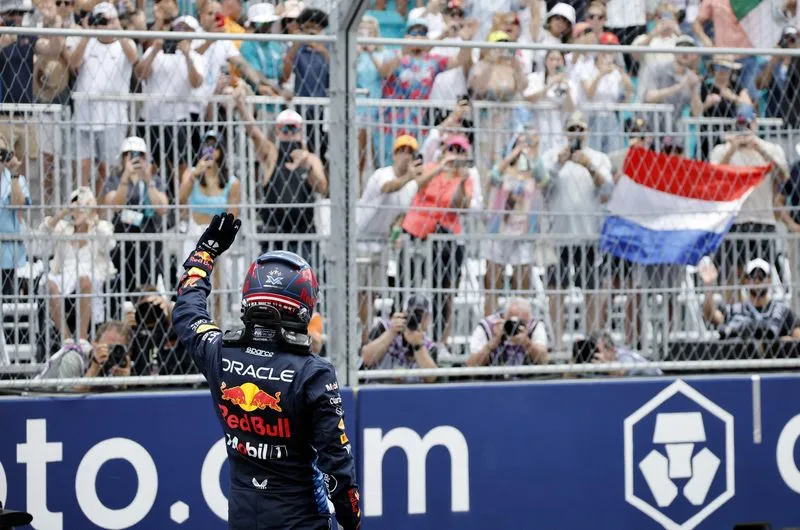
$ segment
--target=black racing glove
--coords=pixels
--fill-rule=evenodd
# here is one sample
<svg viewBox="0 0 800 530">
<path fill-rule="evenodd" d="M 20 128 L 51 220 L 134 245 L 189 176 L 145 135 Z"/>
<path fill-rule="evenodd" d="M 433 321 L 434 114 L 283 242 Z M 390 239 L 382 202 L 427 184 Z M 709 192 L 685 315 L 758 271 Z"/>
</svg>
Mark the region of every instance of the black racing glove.
<svg viewBox="0 0 800 530">
<path fill-rule="evenodd" d="M 216 258 L 231 247 L 241 226 L 241 220 L 235 218 L 233 214 L 226 213 L 222 215 L 215 215 L 210 223 L 198 241 L 195 250 L 184 263 L 184 267 L 187 271 L 193 268 L 199 268 L 207 274 L 211 273 Z"/>
</svg>

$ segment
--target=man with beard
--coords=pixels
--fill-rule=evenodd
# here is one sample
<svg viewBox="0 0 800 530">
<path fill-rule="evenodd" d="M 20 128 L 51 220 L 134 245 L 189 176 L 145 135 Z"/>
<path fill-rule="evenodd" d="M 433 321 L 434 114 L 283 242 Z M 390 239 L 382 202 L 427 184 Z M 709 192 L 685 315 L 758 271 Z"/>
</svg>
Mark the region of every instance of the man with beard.
<svg viewBox="0 0 800 530">
<path fill-rule="evenodd" d="M 248 136 L 252 139 L 260 166 L 264 190 L 266 207 L 260 210 L 265 232 L 269 234 L 315 234 L 314 215 L 315 192 L 324 196 L 328 193 L 328 182 L 323 164 L 319 157 L 307 150 L 303 136 L 303 118 L 294 110 L 283 110 L 276 118 L 276 143 L 274 143 L 256 126 L 254 116 L 244 100 L 244 92 L 240 91 L 236 98 L 236 106 L 246 127 Z M 263 251 L 284 250 L 298 254 L 314 264 L 314 242 L 310 240 L 266 241 L 262 244 Z M 289 204 L 293 206 L 282 207 Z"/>
<path fill-rule="evenodd" d="M 722 338 L 763 339 L 800 339 L 800 324 L 788 305 L 781 301 L 770 299 L 769 288 L 771 284 L 771 267 L 764 259 L 756 258 L 747 263 L 745 285 L 748 291 L 748 300 L 741 303 L 728 304 L 721 308 L 715 307 L 711 290 L 706 289 L 703 311 L 704 318 L 715 326 L 719 328 Z M 704 284 L 708 288 L 718 280 L 718 271 L 710 261 L 703 261 L 699 267 L 699 273 Z"/>
</svg>

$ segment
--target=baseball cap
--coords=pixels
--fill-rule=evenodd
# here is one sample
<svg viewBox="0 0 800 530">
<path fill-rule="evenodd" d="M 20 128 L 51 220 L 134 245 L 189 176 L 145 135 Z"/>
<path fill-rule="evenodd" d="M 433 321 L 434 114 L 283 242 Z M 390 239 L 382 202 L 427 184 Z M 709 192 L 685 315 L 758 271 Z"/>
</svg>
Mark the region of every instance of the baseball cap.
<svg viewBox="0 0 800 530">
<path fill-rule="evenodd" d="M 547 20 L 554 16 L 561 16 L 569 21 L 571 25 L 575 25 L 576 21 L 576 16 L 575 9 L 571 5 L 561 2 L 553 6 L 553 7 L 547 14 Z"/>
<path fill-rule="evenodd" d="M 568 128 L 576 126 L 579 126 L 585 129 L 588 127 L 588 123 L 584 116 L 581 112 L 577 111 L 571 114 L 568 118 L 565 124 L 565 127 Z"/>
<path fill-rule="evenodd" d="M 280 16 L 276 15 L 274 6 L 269 3 L 257 3 L 249 6 L 247 10 L 247 25 L 250 26 L 254 24 L 259 24 L 275 22 L 281 18 Z"/>
<path fill-rule="evenodd" d="M 422 310 L 426 313 L 430 313 L 431 304 L 427 297 L 423 295 L 419 294 L 414 294 L 407 300 L 406 307 L 406 311 L 412 311 L 417 309 Z"/>
<path fill-rule="evenodd" d="M 96 16 L 100 16 L 102 15 L 108 18 L 118 18 L 118 14 L 117 10 L 114 5 L 108 2 L 101 2 L 94 6 L 92 11 L 92 15 Z"/>
<path fill-rule="evenodd" d="M 413 19 L 409 19 L 406 25 L 406 30 L 408 30 L 413 27 L 417 26 L 421 26 L 426 28 L 426 29 L 430 28 L 426 20 L 421 18 L 411 18 Z"/>
<path fill-rule="evenodd" d="M 75 203 L 80 206 L 85 207 L 92 207 L 97 205 L 96 200 L 93 193 L 90 188 L 84 186 L 76 189 L 71 193 L 70 198 L 70 203 Z"/>
<path fill-rule="evenodd" d="M 418 142 L 413 136 L 404 134 L 400 136 L 395 140 L 393 148 L 393 152 L 403 147 L 409 147 L 416 152 L 418 149 Z"/>
<path fill-rule="evenodd" d="M 195 32 L 200 31 L 201 27 L 197 19 L 192 16 L 187 15 L 176 18 L 172 23 L 171 26 L 173 29 L 181 26 L 187 26 L 190 30 Z"/>
<path fill-rule="evenodd" d="M 34 519 L 31 514 L 26 512 L 16 511 L 4 509 L 1 502 L 0 504 L 0 526 L 4 528 L 9 527 L 7 528 L 19 527 L 27 525 Z"/>
<path fill-rule="evenodd" d="M 508 42 L 511 40 L 509 35 L 503 31 L 495 31 L 490 33 L 488 37 L 488 42 Z"/>
<path fill-rule="evenodd" d="M 145 140 L 142 137 L 132 136 L 125 139 L 122 145 L 121 153 L 132 152 L 140 152 L 145 153 L 147 152 L 147 148 Z"/>
<path fill-rule="evenodd" d="M 308 22 L 312 22 L 323 28 L 327 28 L 329 24 L 328 16 L 326 12 L 315 8 L 307 7 L 297 16 L 297 24 L 302 25 Z"/>
<path fill-rule="evenodd" d="M 676 47 L 695 47 L 696 43 L 695 39 L 689 35 L 684 34 L 676 38 L 675 44 Z"/>
<path fill-rule="evenodd" d="M 796 36 L 798 35 L 798 31 L 797 27 L 793 26 L 787 26 L 783 28 L 782 33 L 782 37 L 792 36 Z"/>
<path fill-rule="evenodd" d="M 31 0 L 4 0 L 0 2 L 0 13 L 4 14 L 11 12 L 34 12 L 34 7 Z"/>
<path fill-rule="evenodd" d="M 276 123 L 280 125 L 287 124 L 302 124 L 303 120 L 302 116 L 295 111 L 290 109 L 286 109 L 278 114 L 276 118 Z"/>
<path fill-rule="evenodd" d="M 602 45 L 619 45 L 620 43 L 619 39 L 618 39 L 617 35 L 611 32 L 603 32 L 600 36 L 598 42 Z"/>
<path fill-rule="evenodd" d="M 445 142 L 445 146 L 448 147 L 453 145 L 457 145 L 461 147 L 466 151 L 470 151 L 470 143 L 468 139 L 465 135 L 461 134 L 455 134 L 448 136 Z"/>
<path fill-rule="evenodd" d="M 768 262 L 761 258 L 756 258 L 749 261 L 746 266 L 746 272 L 747 276 L 751 276 L 756 270 L 762 271 L 765 275 L 769 276 L 771 272 L 771 268 Z"/>
</svg>

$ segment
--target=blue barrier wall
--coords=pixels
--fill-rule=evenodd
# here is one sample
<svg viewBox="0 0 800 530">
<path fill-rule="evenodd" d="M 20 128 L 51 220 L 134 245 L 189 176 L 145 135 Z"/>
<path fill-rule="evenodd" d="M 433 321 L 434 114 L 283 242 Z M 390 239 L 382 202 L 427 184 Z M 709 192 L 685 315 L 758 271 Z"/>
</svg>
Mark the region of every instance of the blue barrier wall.
<svg viewBox="0 0 800 530">
<path fill-rule="evenodd" d="M 405 387 L 372 387 L 342 392 L 349 434 L 359 461 L 365 528 L 385 529 L 586 528 L 730 528 L 737 522 L 768 521 L 776 528 L 800 525 L 800 376 L 775 376 L 753 379 L 747 377 L 632 380 Z M 206 392 L 73 398 L 0 398 L 0 501 L 36 514 L 34 528 L 223 529 L 227 502 L 227 466 L 224 462 L 224 445 Z"/>
</svg>

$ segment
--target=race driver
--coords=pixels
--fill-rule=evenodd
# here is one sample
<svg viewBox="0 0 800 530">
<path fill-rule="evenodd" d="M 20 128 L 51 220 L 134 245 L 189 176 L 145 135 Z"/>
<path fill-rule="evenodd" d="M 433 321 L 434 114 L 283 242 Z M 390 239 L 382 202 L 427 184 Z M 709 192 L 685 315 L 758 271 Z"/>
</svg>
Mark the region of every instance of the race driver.
<svg viewBox="0 0 800 530">
<path fill-rule="evenodd" d="M 244 328 L 223 334 L 211 320 L 206 309 L 206 300 L 211 290 L 209 278 L 216 259 L 231 246 L 241 225 L 231 214 L 216 215 L 183 265 L 186 271 L 179 282 L 177 302 L 173 313 L 174 325 L 182 342 L 209 383 L 216 415 L 224 432 L 231 472 L 228 524 L 231 530 L 312 530 L 333 528 L 328 498 L 332 502 L 338 524 L 345 530 L 360 528 L 359 495 L 350 443 L 345 432 L 344 416 L 334 368 L 330 363 L 311 353 L 307 329 L 318 295 L 317 280 L 308 263 L 296 254 L 281 251 L 264 253 L 250 267 L 243 286 L 242 313 Z"/>
</svg>

